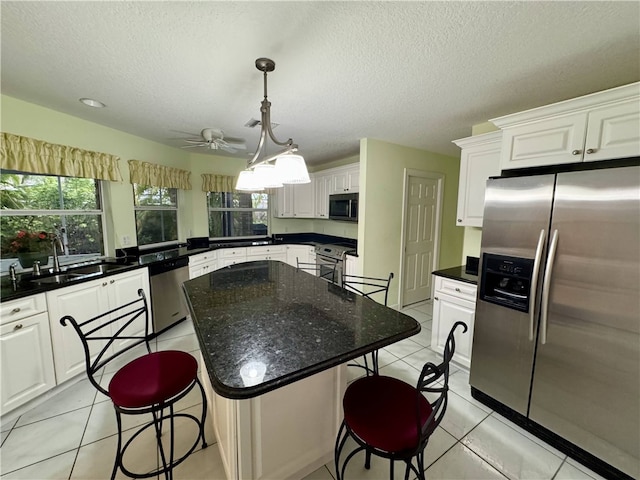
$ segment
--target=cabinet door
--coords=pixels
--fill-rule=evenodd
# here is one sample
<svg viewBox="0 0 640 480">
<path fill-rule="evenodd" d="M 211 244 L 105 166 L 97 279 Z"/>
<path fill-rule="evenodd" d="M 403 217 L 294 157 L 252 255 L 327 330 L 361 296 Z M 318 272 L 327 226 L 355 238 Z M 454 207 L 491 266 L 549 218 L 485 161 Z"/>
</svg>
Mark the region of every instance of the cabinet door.
<svg viewBox="0 0 640 480">
<path fill-rule="evenodd" d="M 445 294 L 440 291 L 436 291 L 434 298 L 431 348 L 438 353 L 443 354 L 447 337 L 454 323 L 458 321 L 462 321 L 469 327 L 465 334 L 460 330 L 456 331 L 455 338 L 456 342 L 453 360 L 467 368 L 470 368 L 475 308 L 474 302 L 464 300 Z"/>
<path fill-rule="evenodd" d="M 348 175 L 347 171 L 342 171 L 333 174 L 332 177 L 331 194 L 343 193 L 348 191 L 349 184 L 348 181 Z"/>
<path fill-rule="evenodd" d="M 636 98 L 627 102 L 601 107 L 589 112 L 587 133 L 585 145 L 584 161 L 595 161 L 636 156 L 640 156 L 640 103 Z"/>
<path fill-rule="evenodd" d="M 205 272 L 205 267 L 203 264 L 199 264 L 195 266 L 189 266 L 189 278 L 192 279 L 200 276 L 204 274 Z"/>
<path fill-rule="evenodd" d="M 501 169 L 509 169 L 569 163 L 581 162 L 586 131 L 587 119 L 587 113 L 581 112 L 543 120 L 505 129 L 503 135 L 501 158 Z"/>
<path fill-rule="evenodd" d="M 293 198 L 294 196 L 293 185 L 287 184 L 280 188 L 276 189 L 276 217 L 281 218 L 286 218 L 293 217 Z"/>
<path fill-rule="evenodd" d="M 313 182 L 306 184 L 297 184 L 293 185 L 293 216 L 297 218 L 312 218 L 314 215 L 314 183 Z"/>
<path fill-rule="evenodd" d="M 49 318 L 47 313 L 42 313 L 0 326 L 0 363 L 1 405 L 3 414 L 19 406 L 45 392 L 55 386 L 54 361 L 52 351 L 49 324 Z"/>
<path fill-rule="evenodd" d="M 360 187 L 359 178 L 359 164 L 357 167 L 349 169 L 347 172 L 348 192 L 359 192 L 359 185 Z"/>
<path fill-rule="evenodd" d="M 109 281 L 108 288 L 109 308 L 112 309 L 120 307 L 139 298 L 138 293 L 139 288 L 144 290 L 147 301 L 150 325 L 150 334 L 153 328 L 148 270 L 145 268 L 105 278 Z M 144 335 L 144 321 L 136 321 L 121 333 L 124 335 Z M 111 325 L 112 335 L 125 323 L 124 319 Z M 131 340 L 121 340 L 113 345 L 118 350 L 126 346 Z"/>
<path fill-rule="evenodd" d="M 487 179 L 492 176 L 500 175 L 500 163 L 501 145 L 499 137 L 495 142 L 462 149 L 461 157 L 456 226 L 468 226 L 481 227 L 483 222 L 484 200 Z"/>
<path fill-rule="evenodd" d="M 345 269 L 344 274 L 349 275 L 359 275 L 359 257 L 351 255 L 345 255 Z"/>
<path fill-rule="evenodd" d="M 80 322 L 109 311 L 109 301 L 107 289 L 109 277 L 103 279 L 84 283 L 47 292 L 47 303 L 49 311 L 51 336 L 53 349 L 56 378 L 58 383 L 68 380 L 78 374 L 86 372 L 85 359 L 82 343 L 73 327 L 68 324 L 63 327 L 60 323 L 60 319 L 66 315 L 70 315 Z M 104 336 L 109 336 L 111 331 L 107 331 Z M 96 340 L 96 348 L 100 348 Z"/>
<path fill-rule="evenodd" d="M 329 215 L 329 193 L 331 186 L 332 176 L 319 176 L 314 179 L 315 184 L 314 188 L 315 200 L 314 204 L 315 210 L 315 218 L 328 219 Z"/>
<path fill-rule="evenodd" d="M 297 267 L 297 261 L 299 260 L 300 262 L 307 263 L 309 262 L 309 247 L 302 245 L 288 245 L 286 255 L 286 262 L 293 267 Z"/>
</svg>

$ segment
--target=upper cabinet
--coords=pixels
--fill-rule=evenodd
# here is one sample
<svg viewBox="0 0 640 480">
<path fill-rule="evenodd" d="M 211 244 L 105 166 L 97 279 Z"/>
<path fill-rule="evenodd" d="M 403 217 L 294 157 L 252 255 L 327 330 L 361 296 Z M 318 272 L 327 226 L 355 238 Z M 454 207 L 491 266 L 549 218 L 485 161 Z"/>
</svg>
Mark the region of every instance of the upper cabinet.
<svg viewBox="0 0 640 480">
<path fill-rule="evenodd" d="M 329 193 L 331 189 L 332 181 L 332 175 L 316 174 L 313 178 L 314 183 L 315 203 L 314 208 L 315 206 L 314 218 L 329 219 Z"/>
<path fill-rule="evenodd" d="M 453 141 L 462 149 L 461 156 L 456 225 L 482 227 L 484 204 L 484 198 L 487 178 L 500 175 L 500 161 L 502 132 L 498 131 Z"/>
<path fill-rule="evenodd" d="M 336 169 L 332 174 L 332 181 L 330 194 L 336 194 L 350 192 L 359 192 L 359 163 L 342 168 Z"/>
<path fill-rule="evenodd" d="M 503 130 L 501 158 L 501 169 L 508 169 L 602 160 L 636 156 L 640 155 L 640 81 L 632 84 L 558 103 L 490 120 Z"/>
</svg>

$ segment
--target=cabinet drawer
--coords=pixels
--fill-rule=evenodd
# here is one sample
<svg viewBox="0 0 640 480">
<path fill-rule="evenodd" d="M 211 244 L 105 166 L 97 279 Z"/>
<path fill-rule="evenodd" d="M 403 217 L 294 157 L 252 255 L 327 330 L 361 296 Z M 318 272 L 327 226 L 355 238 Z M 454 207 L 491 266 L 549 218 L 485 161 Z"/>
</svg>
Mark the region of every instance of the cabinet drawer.
<svg viewBox="0 0 640 480">
<path fill-rule="evenodd" d="M 441 292 L 474 302 L 476 301 L 477 287 L 471 284 L 443 277 L 436 277 L 435 288 L 434 288 L 436 292 Z"/>
<path fill-rule="evenodd" d="M 7 302 L 3 302 L 0 308 L 0 323 L 3 324 L 28 317 L 47 310 L 45 294 L 39 294 Z"/>
<path fill-rule="evenodd" d="M 220 257 L 223 258 L 231 258 L 235 257 L 246 256 L 247 252 L 247 248 L 245 247 L 241 247 L 243 248 L 226 248 L 219 250 Z"/>
<path fill-rule="evenodd" d="M 287 245 L 274 245 L 270 246 L 251 247 L 247 249 L 247 257 L 258 256 L 262 256 L 266 255 L 269 256 L 279 254 L 286 254 L 287 250 Z"/>
<path fill-rule="evenodd" d="M 201 253 L 203 254 L 194 255 L 189 257 L 189 266 L 193 266 L 212 261 L 217 259 L 218 256 L 217 251 L 210 251 L 212 252 Z"/>
</svg>

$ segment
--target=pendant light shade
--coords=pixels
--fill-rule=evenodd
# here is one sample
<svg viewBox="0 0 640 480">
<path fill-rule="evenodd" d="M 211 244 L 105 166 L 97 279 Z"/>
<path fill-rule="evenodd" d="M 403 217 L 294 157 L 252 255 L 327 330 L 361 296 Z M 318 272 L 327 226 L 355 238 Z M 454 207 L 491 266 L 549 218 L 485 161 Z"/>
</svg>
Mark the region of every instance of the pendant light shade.
<svg viewBox="0 0 640 480">
<path fill-rule="evenodd" d="M 261 191 L 265 188 L 260 185 L 254 171 L 252 170 L 244 170 L 240 172 L 238 177 L 235 189 L 239 191 Z"/>
<path fill-rule="evenodd" d="M 275 166 L 278 177 L 283 184 L 301 184 L 310 183 L 310 179 L 306 165 L 302 156 L 293 154 L 284 154 L 286 155 L 281 155 L 276 159 Z"/>
<path fill-rule="evenodd" d="M 257 184 L 261 185 L 265 188 L 278 188 L 284 186 L 281 177 L 279 176 L 275 165 L 264 163 L 263 164 L 257 165 L 254 170 L 254 177 Z"/>
</svg>

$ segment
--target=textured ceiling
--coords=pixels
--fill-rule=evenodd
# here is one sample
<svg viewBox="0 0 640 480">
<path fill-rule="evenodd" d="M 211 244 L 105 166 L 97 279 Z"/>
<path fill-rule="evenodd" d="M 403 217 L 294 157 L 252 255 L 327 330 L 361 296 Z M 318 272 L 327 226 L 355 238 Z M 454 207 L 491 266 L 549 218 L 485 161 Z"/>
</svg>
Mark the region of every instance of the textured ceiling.
<svg viewBox="0 0 640 480">
<path fill-rule="evenodd" d="M 256 58 L 266 56 L 276 61 L 276 70 L 268 76 L 268 90 L 276 136 L 282 141 L 292 136 L 310 165 L 358 153 L 359 139 L 369 137 L 458 157 L 460 153 L 451 140 L 471 135 L 471 126 L 499 116 L 640 80 L 640 2 L 120 2 L 1 2 L 1 93 L 175 147 L 182 145 L 176 130 L 196 133 L 206 127 L 222 128 L 228 136 L 246 138 L 249 151 L 256 146 L 260 131 L 243 126 L 252 118 L 259 118 L 263 75 L 253 66 Z M 77 102 L 80 97 L 96 98 L 108 105 L 106 109 L 91 109 Z"/>
</svg>

